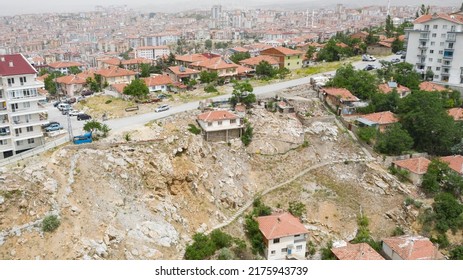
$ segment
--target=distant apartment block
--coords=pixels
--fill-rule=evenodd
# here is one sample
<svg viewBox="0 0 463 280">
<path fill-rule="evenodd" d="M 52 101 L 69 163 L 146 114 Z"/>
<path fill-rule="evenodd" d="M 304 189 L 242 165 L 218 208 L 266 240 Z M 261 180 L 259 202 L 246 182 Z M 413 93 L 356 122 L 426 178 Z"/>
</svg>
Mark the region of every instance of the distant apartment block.
<svg viewBox="0 0 463 280">
<path fill-rule="evenodd" d="M 0 55 L 0 160 L 41 145 L 44 141 L 41 125 L 47 123 L 47 110 L 39 105 L 39 101 L 45 100 L 45 96 L 39 94 L 38 90 L 44 86 L 42 83 L 36 80 L 37 72 L 22 54 L 14 54 L 12 55 Z"/>
<path fill-rule="evenodd" d="M 140 47 L 136 48 L 135 53 L 135 58 L 143 58 L 147 59 L 156 60 L 165 56 L 168 56 L 170 53 L 168 46 L 143 46 L 145 47 Z"/>
<path fill-rule="evenodd" d="M 70 71 L 71 67 L 75 67 L 82 71 L 84 70 L 84 66 L 82 63 L 76 62 L 60 61 L 62 62 L 57 62 L 49 63 L 48 66 L 50 72 L 54 72 L 56 71 L 60 72 L 64 75 L 67 75 L 71 73 Z"/>
<path fill-rule="evenodd" d="M 463 14 L 461 12 L 453 14 L 441 14 L 423 15 L 415 20 L 413 29 L 407 29 L 407 47 L 406 62 L 413 64 L 417 70 L 424 74 L 431 69 L 434 75 L 433 80 L 451 84 L 463 84 Z"/>
</svg>

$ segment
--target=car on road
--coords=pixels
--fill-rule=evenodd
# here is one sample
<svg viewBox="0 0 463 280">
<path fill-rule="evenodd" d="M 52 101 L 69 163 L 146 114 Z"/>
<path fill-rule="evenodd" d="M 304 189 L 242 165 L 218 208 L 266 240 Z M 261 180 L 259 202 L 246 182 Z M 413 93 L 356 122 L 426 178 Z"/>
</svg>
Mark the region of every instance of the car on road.
<svg viewBox="0 0 463 280">
<path fill-rule="evenodd" d="M 403 53 L 400 58 L 401 59 L 405 59 L 406 58 L 406 54 L 404 53 Z"/>
<path fill-rule="evenodd" d="M 68 114 L 70 115 L 68 116 L 76 116 L 80 114 L 85 114 L 81 111 L 77 110 L 70 110 Z"/>
<path fill-rule="evenodd" d="M 391 63 L 398 63 L 402 61 L 398 58 L 393 58 L 391 61 Z"/>
<path fill-rule="evenodd" d="M 79 114 L 78 113 L 77 118 L 78 121 L 83 120 L 87 120 L 91 119 L 91 116 L 87 114 L 81 113 L 83 114 Z"/>
<path fill-rule="evenodd" d="M 170 109 L 170 106 L 167 104 L 162 105 L 158 106 L 155 110 L 155 112 L 159 112 L 166 111 Z"/>
<path fill-rule="evenodd" d="M 94 93 L 95 92 L 89 90 L 87 91 L 82 92 L 81 96 L 85 96 L 83 97 L 93 95 Z"/>
<path fill-rule="evenodd" d="M 405 51 L 403 50 L 401 50 L 395 53 L 397 55 L 401 55 L 405 54 Z"/>
<path fill-rule="evenodd" d="M 42 127 L 44 129 L 51 125 L 60 125 L 60 123 L 55 121 L 53 121 L 46 124 L 43 124 Z"/>
<path fill-rule="evenodd" d="M 363 70 L 364 70 L 368 71 L 373 70 L 377 68 L 373 65 L 371 64 L 367 64 L 369 65 L 365 66 Z"/>
<path fill-rule="evenodd" d="M 362 61 L 376 61 L 376 58 L 375 57 L 370 55 L 365 54 L 363 55 L 362 56 Z"/>
<path fill-rule="evenodd" d="M 52 124 L 45 128 L 45 129 L 47 132 L 60 130 L 64 128 L 58 123 L 53 123 L 55 124 Z"/>
</svg>

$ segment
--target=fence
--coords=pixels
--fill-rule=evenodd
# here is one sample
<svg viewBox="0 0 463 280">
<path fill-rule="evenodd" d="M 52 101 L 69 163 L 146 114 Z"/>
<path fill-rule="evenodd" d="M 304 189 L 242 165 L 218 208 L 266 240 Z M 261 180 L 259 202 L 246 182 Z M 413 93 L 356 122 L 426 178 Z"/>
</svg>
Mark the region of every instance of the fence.
<svg viewBox="0 0 463 280">
<path fill-rule="evenodd" d="M 4 166 L 10 164 L 16 163 L 16 162 L 33 156 L 44 152 L 53 148 L 69 142 L 69 136 L 67 135 L 63 135 L 63 136 L 50 142 L 48 142 L 44 145 L 40 146 L 19 154 L 13 156 L 2 160 L 0 160 L 0 166 Z"/>
</svg>

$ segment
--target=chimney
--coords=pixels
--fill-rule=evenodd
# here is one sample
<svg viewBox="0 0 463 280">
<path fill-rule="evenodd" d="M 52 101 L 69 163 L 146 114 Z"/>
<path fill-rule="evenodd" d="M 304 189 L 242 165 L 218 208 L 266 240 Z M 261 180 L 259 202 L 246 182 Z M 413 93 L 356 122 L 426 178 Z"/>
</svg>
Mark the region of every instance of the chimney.
<svg viewBox="0 0 463 280">
<path fill-rule="evenodd" d="M 14 67 L 13 61 L 9 61 L 9 67 Z"/>
<path fill-rule="evenodd" d="M 5 57 L 1 56 L 3 57 L 0 57 L 0 61 L 3 62 L 5 61 Z"/>
</svg>

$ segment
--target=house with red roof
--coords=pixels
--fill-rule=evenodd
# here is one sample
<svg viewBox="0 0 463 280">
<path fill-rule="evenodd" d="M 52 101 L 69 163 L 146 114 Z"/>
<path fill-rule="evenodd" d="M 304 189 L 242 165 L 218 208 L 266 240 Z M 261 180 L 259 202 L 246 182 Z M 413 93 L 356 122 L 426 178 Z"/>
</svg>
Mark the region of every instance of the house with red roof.
<svg viewBox="0 0 463 280">
<path fill-rule="evenodd" d="M 384 56 L 391 55 L 392 53 L 392 48 L 391 43 L 384 41 L 379 41 L 379 42 L 372 44 L 368 45 L 366 51 L 367 53 L 371 55 Z"/>
<path fill-rule="evenodd" d="M 150 92 L 166 92 L 173 83 L 173 82 L 170 76 L 166 75 L 157 75 L 149 77 L 146 78 L 142 78 L 142 79 L 148 87 Z"/>
<path fill-rule="evenodd" d="M 172 66 L 168 68 L 164 74 L 169 76 L 174 82 L 183 82 L 187 80 L 197 80 L 199 77 L 200 71 L 199 71 L 195 69 L 188 68 L 182 65 L 178 66 Z"/>
<path fill-rule="evenodd" d="M 463 121 L 463 108 L 457 107 L 459 108 L 452 108 L 447 110 L 449 116 L 451 116 L 454 120 L 455 121 Z"/>
<path fill-rule="evenodd" d="M 107 83 L 110 85 L 117 83 L 129 83 L 133 80 L 135 79 L 137 73 L 133 71 L 117 67 L 108 67 L 110 68 L 100 69 L 95 72 L 95 74 L 98 74 L 102 76 L 102 81 L 103 83 Z"/>
<path fill-rule="evenodd" d="M 261 51 L 260 54 L 262 55 L 266 55 L 274 57 L 279 63 L 279 68 L 286 68 L 290 70 L 298 69 L 302 68 L 302 62 L 304 54 L 302 51 L 289 49 L 284 47 L 272 47 L 274 48 L 269 48 Z"/>
<path fill-rule="evenodd" d="M 308 231 L 298 219 L 288 212 L 278 212 L 271 215 L 257 217 L 257 221 L 259 225 L 259 229 L 263 236 L 265 247 L 264 251 L 265 257 L 269 260 L 278 260 L 292 258 L 305 258 L 307 238 L 308 236 Z"/>
<path fill-rule="evenodd" d="M 65 75 L 69 74 L 70 72 L 69 68 L 70 69 L 72 67 L 76 67 L 80 70 L 82 71 L 84 70 L 84 66 L 83 64 L 79 62 L 65 61 L 58 61 L 60 62 L 56 62 L 50 63 L 48 64 L 48 68 L 50 72 L 54 72 L 56 71 L 60 72 Z"/>
<path fill-rule="evenodd" d="M 218 142 L 223 141 L 227 142 L 232 139 L 239 138 L 242 136 L 243 131 L 244 127 L 244 123 L 241 118 L 237 115 L 233 113 L 226 110 L 218 110 L 214 111 L 208 111 L 197 116 L 197 122 L 201 128 L 203 137 L 207 141 Z"/>
<path fill-rule="evenodd" d="M 458 173 L 458 174 L 463 175 L 463 156 L 461 155 L 453 155 L 449 156 L 441 157 L 439 159 L 443 162 L 447 163 L 451 169 L 452 169 Z"/>
<path fill-rule="evenodd" d="M 401 160 L 393 161 L 392 166 L 400 170 L 405 170 L 409 172 L 409 174 L 408 178 L 416 185 L 420 185 L 422 181 L 423 177 L 423 176 L 427 171 L 428 167 L 431 162 L 429 159 L 422 157 L 415 157 L 417 158 L 412 158 Z"/>
<path fill-rule="evenodd" d="M 438 91 L 438 92 L 445 91 L 449 91 L 451 90 L 441 85 L 436 84 L 429 81 L 424 81 L 419 84 L 419 89 L 423 91 L 433 92 Z"/>
<path fill-rule="evenodd" d="M 204 54 L 191 54 L 187 55 L 176 55 L 175 57 L 177 65 L 182 65 L 186 67 L 195 62 L 204 61 L 202 60 L 206 60 L 209 58 Z"/>
<path fill-rule="evenodd" d="M 321 99 L 325 102 L 334 110 L 340 115 L 343 114 L 351 114 L 355 112 L 355 107 L 353 103 L 361 100 L 355 96 L 348 90 L 344 88 L 321 88 L 319 95 Z"/>
<path fill-rule="evenodd" d="M 388 111 L 383 111 L 385 112 L 379 112 L 368 114 L 362 116 L 356 120 L 359 125 L 360 126 L 364 126 L 375 127 L 380 130 L 378 131 L 384 132 L 386 128 L 393 124 L 398 122 L 399 120 L 398 119 L 392 112 Z"/>
<path fill-rule="evenodd" d="M 277 69 L 279 68 L 279 64 L 278 60 L 271 56 L 265 55 L 258 55 L 260 56 L 253 57 L 239 61 L 239 64 L 253 69 L 254 70 L 256 69 L 257 65 L 263 61 L 265 61 L 269 63 L 273 68 Z"/>
<path fill-rule="evenodd" d="M 396 82 L 392 81 L 385 83 L 379 85 L 378 88 L 380 92 L 381 93 L 385 94 L 389 94 L 393 92 L 395 90 L 398 94 L 400 98 L 404 98 L 406 96 L 411 93 L 411 90 L 407 87 L 401 85 Z"/>
<path fill-rule="evenodd" d="M 338 260 L 386 260 L 377 252 L 367 243 L 360 243 L 356 244 L 346 243 L 341 246 L 331 248 L 332 252 Z"/>
<path fill-rule="evenodd" d="M 391 260 L 443 260 L 444 256 L 438 251 L 438 249 L 428 238 L 420 236 L 413 236 L 406 235 L 400 236 L 387 238 L 383 239 L 382 250 L 387 258 Z"/>
<path fill-rule="evenodd" d="M 189 66 L 190 68 L 195 69 L 199 71 L 216 72 L 218 75 L 218 77 L 227 78 L 233 77 L 238 75 L 238 69 L 239 65 L 235 64 L 231 60 L 220 57 L 213 57 L 208 59 L 196 62 L 191 63 Z"/>
</svg>

